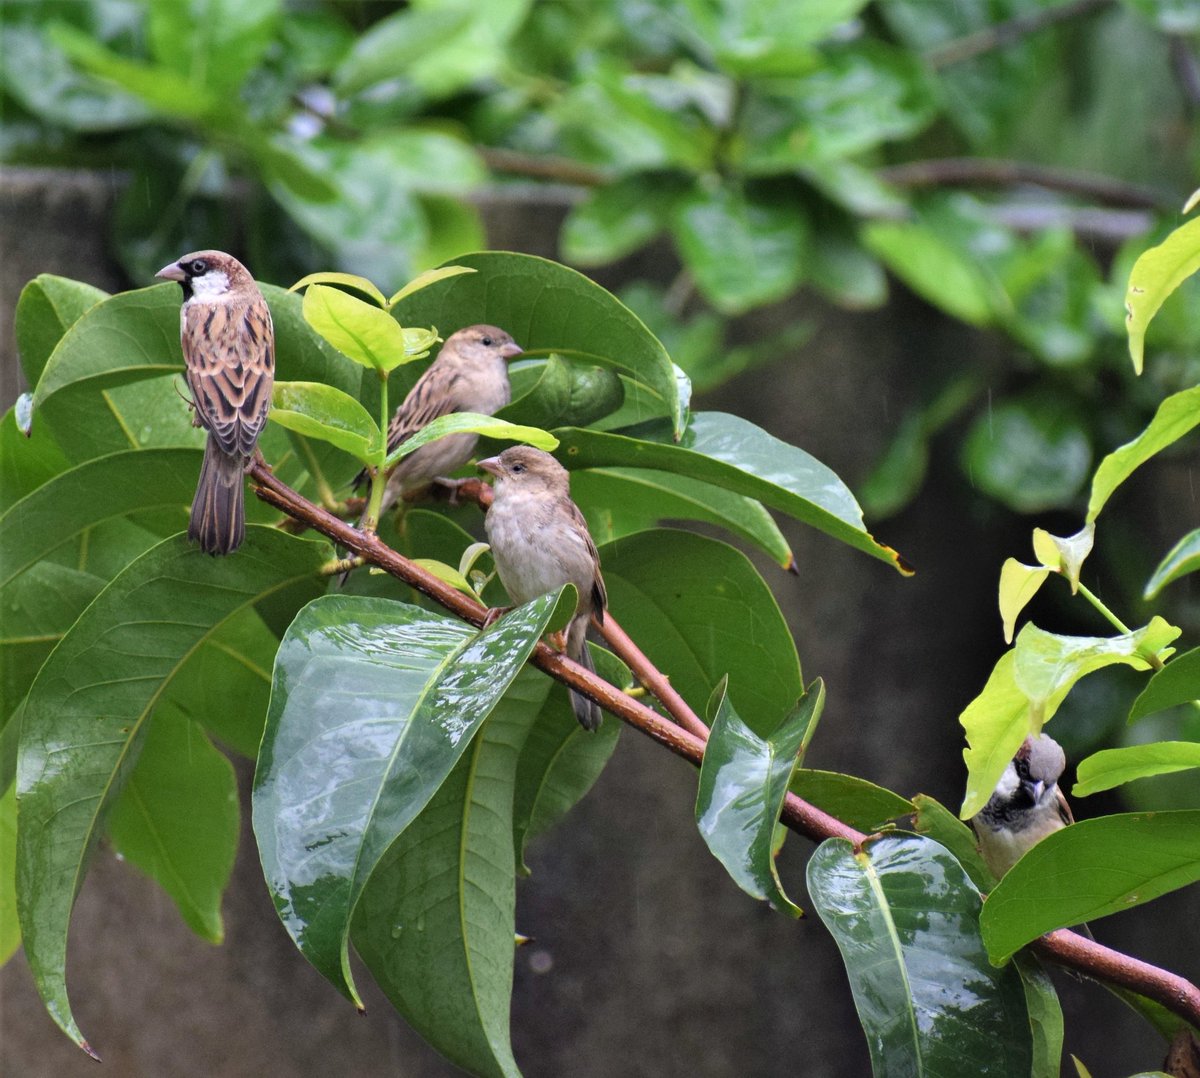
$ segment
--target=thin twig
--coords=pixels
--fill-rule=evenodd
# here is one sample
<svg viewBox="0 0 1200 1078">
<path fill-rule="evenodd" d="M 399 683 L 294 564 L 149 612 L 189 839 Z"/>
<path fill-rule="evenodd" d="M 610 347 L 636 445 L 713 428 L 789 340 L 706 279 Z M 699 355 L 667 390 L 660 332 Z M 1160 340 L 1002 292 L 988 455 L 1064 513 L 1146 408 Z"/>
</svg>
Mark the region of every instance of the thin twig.
<svg viewBox="0 0 1200 1078">
<path fill-rule="evenodd" d="M 1108 205 L 1154 210 L 1171 208 L 1175 203 L 1153 189 L 1092 173 L 1008 160 L 972 158 L 948 158 L 915 161 L 879 169 L 876 174 L 878 178 L 898 187 L 919 188 L 971 184 L 998 186 L 1032 185 L 1085 198 Z"/>
<path fill-rule="evenodd" d="M 372 534 L 362 532 L 309 501 L 276 478 L 262 461 L 254 461 L 248 471 L 258 497 L 418 590 L 467 622 L 480 626 L 486 614 L 484 606 L 400 555 Z M 1103 981 L 1120 984 L 1158 1002 L 1193 1025 L 1200 1027 L 1200 989 L 1180 976 L 1111 949 L 1064 929 L 1045 935 L 1030 945 L 1059 964 Z M 705 740 L 665 718 L 546 645 L 539 642 L 530 661 L 557 680 L 582 693 L 697 767 L 704 756 Z M 787 827 L 817 842 L 835 836 L 861 846 L 869 837 L 789 792 L 780 818 Z M 459 488 L 461 498 L 471 484 Z"/>
<path fill-rule="evenodd" d="M 602 186 L 609 178 L 600 170 L 567 158 L 535 155 L 498 147 L 479 147 L 478 152 L 490 170 L 542 180 L 548 180 L 588 187 Z"/>
<path fill-rule="evenodd" d="M 1023 38 L 1055 24 L 1099 11 L 1112 5 L 1116 0 L 1073 0 L 1059 6 L 1039 9 L 949 42 L 926 53 L 925 60 L 934 70 L 953 65 L 1014 43 Z"/>
</svg>

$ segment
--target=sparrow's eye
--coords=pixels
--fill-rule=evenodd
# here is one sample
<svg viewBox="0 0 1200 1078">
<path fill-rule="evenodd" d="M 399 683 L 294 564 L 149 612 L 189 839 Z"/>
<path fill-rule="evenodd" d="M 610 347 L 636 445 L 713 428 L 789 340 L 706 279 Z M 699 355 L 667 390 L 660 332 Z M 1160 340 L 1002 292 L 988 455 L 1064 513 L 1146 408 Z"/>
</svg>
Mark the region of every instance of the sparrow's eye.
<svg viewBox="0 0 1200 1078">
<path fill-rule="evenodd" d="M 486 347 L 491 347 L 494 343 L 493 339 L 489 336 L 485 336 L 481 338 L 481 344 Z"/>
<path fill-rule="evenodd" d="M 514 474 L 518 474 L 523 473 L 526 469 L 525 465 L 520 463 L 516 463 L 511 466 L 511 470 Z"/>
<path fill-rule="evenodd" d="M 194 277 L 202 276 L 208 272 L 209 266 L 206 260 L 202 259 L 196 259 L 191 262 L 187 268 L 190 275 Z"/>
</svg>

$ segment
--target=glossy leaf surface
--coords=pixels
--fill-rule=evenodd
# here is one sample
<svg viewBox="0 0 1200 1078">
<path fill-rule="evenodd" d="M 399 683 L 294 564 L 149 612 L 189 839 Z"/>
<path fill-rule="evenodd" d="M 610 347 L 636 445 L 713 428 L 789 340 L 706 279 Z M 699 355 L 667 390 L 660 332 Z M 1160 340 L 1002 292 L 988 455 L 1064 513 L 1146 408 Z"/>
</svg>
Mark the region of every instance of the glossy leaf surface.
<svg viewBox="0 0 1200 1078">
<path fill-rule="evenodd" d="M 1145 687 L 1135 700 L 1130 710 L 1129 721 L 1133 722 L 1148 715 L 1200 698 L 1200 648 L 1189 651 L 1175 657 L 1152 675 Z"/>
<path fill-rule="evenodd" d="M 303 435 L 327 442 L 351 454 L 362 463 L 369 463 L 382 447 L 382 436 L 378 424 L 355 398 L 333 387 L 313 382 L 277 382 L 273 386 L 270 421 Z"/>
<path fill-rule="evenodd" d="M 985 902 L 980 924 L 990 957 L 996 962 L 1003 961 L 1022 946 L 1048 931 L 1089 921 L 1135 906 L 1200 880 L 1200 809 L 1151 813 L 1121 814 L 1080 821 L 1053 833 L 1032 847 L 1000 881 Z"/>
<path fill-rule="evenodd" d="M 251 527 L 236 557 L 216 559 L 203 555 L 181 536 L 163 541 L 135 560 L 108 585 L 73 626 L 39 672 L 26 703 L 19 747 L 18 788 L 22 826 L 18 844 L 21 925 L 27 955 L 39 992 L 56 1022 L 78 1043 L 84 1043 L 70 1011 L 65 984 L 66 937 L 71 908 L 86 869 L 87 859 L 114 799 L 130 775 L 144 739 L 146 723 L 160 697 L 194 649 L 230 617 L 274 591 L 314 575 L 329 555 L 328 545 L 290 537 L 270 528 Z"/>
<path fill-rule="evenodd" d="M 422 811 L 384 855 L 363 894 L 353 926 L 354 945 L 389 999 L 412 1025 L 443 1054 L 475 1075 L 517 1075 L 509 1040 L 509 1012 L 512 989 L 514 942 L 515 868 L 512 823 L 515 775 L 523 742 L 545 700 L 550 680 L 528 667 L 517 676 L 461 758 Z"/>
<path fill-rule="evenodd" d="M 396 312 L 405 324 L 435 325 L 445 333 L 476 322 L 486 322 L 506 329 L 527 353 L 558 353 L 568 359 L 598 364 L 626 374 L 661 414 L 669 417 L 674 429 L 682 429 L 685 418 L 678 402 L 673 366 L 662 345 L 636 316 L 607 291 L 574 270 L 533 256 L 507 253 L 480 253 L 456 257 L 454 263 L 477 271 L 436 283 L 398 302 Z"/>
<path fill-rule="evenodd" d="M 1029 1019 L 1017 971 L 992 967 L 979 935 L 980 896 L 950 852 L 926 837 L 884 837 L 856 854 L 848 840 L 832 839 L 822 843 L 808 864 L 807 877 L 811 899 L 842 953 L 877 1076 L 922 1074 L 950 1078 L 966 1075 L 1029 1075 L 1032 1055 Z"/>
<path fill-rule="evenodd" d="M 1079 762 L 1077 769 L 1077 780 L 1072 790 L 1073 796 L 1085 796 L 1141 778 L 1187 770 L 1200 767 L 1200 743 L 1179 741 L 1149 743 L 1099 751 Z"/>
<path fill-rule="evenodd" d="M 558 596 L 546 596 L 516 609 L 481 633 L 451 617 L 385 599 L 330 594 L 309 604 L 295 619 L 281 643 L 276 662 L 271 704 L 255 779 L 254 821 L 264 872 L 283 924 L 306 958 L 352 1001 L 359 1003 L 349 969 L 348 940 L 353 910 L 381 856 L 429 802 L 524 662 L 549 622 Z"/>
<path fill-rule="evenodd" d="M 687 476 L 757 500 L 766 506 L 785 512 L 860 550 L 889 563 L 904 572 L 910 572 L 895 551 L 876 542 L 864 529 L 862 514 L 851 492 L 831 470 L 802 450 L 785 443 L 738 416 L 714 413 L 693 413 L 678 445 L 666 424 L 651 422 L 618 434 L 570 427 L 556 431 L 562 443 L 561 460 L 571 469 L 603 467 L 646 468 Z"/>
<path fill-rule="evenodd" d="M 695 812 L 698 829 L 712 853 L 723 864 L 735 882 L 751 896 L 769 902 L 775 909 L 799 917 L 802 911 L 785 895 L 775 867 L 774 835 L 782 806 L 807 735 L 818 720 L 824 703 L 824 685 L 818 680 L 768 737 L 760 737 L 742 721 L 729 703 L 724 682 L 717 687 L 707 709 L 711 730 L 702 761 Z"/>
<path fill-rule="evenodd" d="M 453 433 L 469 432 L 482 434 L 490 438 L 510 440 L 529 444 L 546 451 L 555 450 L 558 445 L 558 439 L 548 432 L 532 427 L 511 423 L 495 417 L 465 411 L 437 417 L 387 455 L 385 466 L 390 467 L 423 445 Z"/>
<path fill-rule="evenodd" d="M 790 791 L 855 829 L 869 833 L 882 829 L 890 822 L 911 813 L 913 809 L 912 803 L 894 792 L 852 775 L 800 767 L 794 772 L 789 787 Z"/>
<path fill-rule="evenodd" d="M 920 834 L 925 835 L 952 852 L 976 887 L 983 891 L 991 890 L 996 881 L 986 866 L 978 850 L 977 840 L 972 828 L 957 818 L 951 811 L 929 796 L 920 793 L 912 799 L 916 810 L 913 821 L 913 828 Z"/>
</svg>

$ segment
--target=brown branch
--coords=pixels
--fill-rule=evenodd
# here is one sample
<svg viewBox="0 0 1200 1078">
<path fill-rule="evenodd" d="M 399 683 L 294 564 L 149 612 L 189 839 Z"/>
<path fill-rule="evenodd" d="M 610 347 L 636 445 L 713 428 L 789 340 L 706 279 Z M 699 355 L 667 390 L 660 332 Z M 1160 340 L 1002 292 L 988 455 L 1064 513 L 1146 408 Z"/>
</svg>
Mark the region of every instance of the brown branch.
<svg viewBox="0 0 1200 1078">
<path fill-rule="evenodd" d="M 373 534 L 364 533 L 311 502 L 277 479 L 263 462 L 255 460 L 248 471 L 258 497 L 406 583 L 472 625 L 482 625 L 486 607 L 400 555 Z M 1031 943 L 1033 948 L 1059 964 L 1097 979 L 1125 986 L 1154 1000 L 1200 1029 L 1200 989 L 1182 977 L 1116 951 L 1067 930 L 1057 930 Z M 693 764 L 701 764 L 706 740 L 670 721 L 541 642 L 529 661 L 551 676 L 596 701 L 601 706 Z M 815 841 L 840 837 L 860 846 L 869 837 L 789 792 L 780 818 L 787 827 Z M 488 497 L 481 482 L 473 480 L 459 486 L 458 496 L 483 501 Z"/>
<path fill-rule="evenodd" d="M 925 60 L 934 70 L 953 65 L 1014 43 L 1023 38 L 1055 24 L 1096 12 L 1112 5 L 1116 0 L 1073 0 L 1062 5 L 1036 10 L 949 42 L 926 53 Z"/>
<path fill-rule="evenodd" d="M 602 186 L 609 178 L 600 170 L 567 158 L 535 155 L 498 147 L 479 147 L 478 152 L 490 170 L 542 180 L 554 181 L 588 187 Z"/>
<path fill-rule="evenodd" d="M 905 188 L 921 188 L 973 184 L 992 186 L 1032 185 L 1093 200 L 1108 205 L 1156 210 L 1173 207 L 1171 201 L 1152 189 L 1091 173 L 1009 160 L 974 158 L 945 158 L 910 162 L 878 169 L 876 176 L 888 183 Z"/>
</svg>

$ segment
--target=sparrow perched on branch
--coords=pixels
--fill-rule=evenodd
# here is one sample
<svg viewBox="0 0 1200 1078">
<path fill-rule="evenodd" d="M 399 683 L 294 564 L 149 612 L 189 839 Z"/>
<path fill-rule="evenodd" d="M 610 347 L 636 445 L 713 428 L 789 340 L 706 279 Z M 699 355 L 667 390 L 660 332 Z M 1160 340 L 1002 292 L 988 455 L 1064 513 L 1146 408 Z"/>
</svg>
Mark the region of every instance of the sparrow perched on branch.
<svg viewBox="0 0 1200 1078">
<path fill-rule="evenodd" d="M 1024 853 L 1046 836 L 1074 822 L 1070 808 L 1057 783 L 1065 768 L 1065 754 L 1056 741 L 1043 733 L 1036 738 L 1027 737 L 1014 757 L 1007 766 L 987 804 L 971 821 L 978 840 L 980 852 L 989 870 L 998 878 L 1008 871 Z"/>
<path fill-rule="evenodd" d="M 454 412 L 471 412 L 492 415 L 511 401 L 507 364 L 523 352 L 506 331 L 490 325 L 474 325 L 460 330 L 448 337 L 434 362 L 421 376 L 394 413 L 387 430 L 387 447 L 389 453 L 435 419 Z M 401 460 L 389 475 L 380 510 L 385 511 L 407 492 L 416 490 L 464 465 L 470 459 L 479 437 L 475 433 L 452 434 L 428 443 Z M 357 488 L 367 477 L 365 470 L 355 478 Z"/>
<path fill-rule="evenodd" d="M 192 423 L 208 430 L 204 457 L 187 533 L 207 554 L 228 554 L 239 548 L 244 538 L 244 474 L 268 417 L 274 376 L 274 335 L 270 311 L 252 276 L 238 260 L 223 252 L 210 250 L 189 253 L 157 272 L 156 277 L 179 282 L 185 298 L 181 309 L 181 342 L 195 415 Z"/>
<path fill-rule="evenodd" d="M 499 576 L 514 603 L 524 604 L 569 582 L 575 586 L 580 599 L 566 632 L 566 655 L 589 671 L 595 671 L 585 640 L 590 615 L 602 622 L 607 600 L 598 553 L 581 512 L 570 498 L 568 472 L 550 454 L 527 446 L 514 446 L 494 457 L 480 461 L 478 466 L 494 476 L 494 498 L 485 518 L 485 527 Z M 596 730 L 602 718 L 600 705 L 573 691 L 569 694 L 574 713 L 585 730 Z"/>
</svg>

